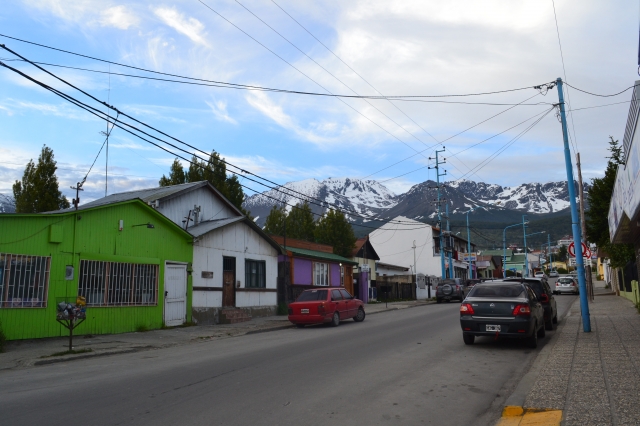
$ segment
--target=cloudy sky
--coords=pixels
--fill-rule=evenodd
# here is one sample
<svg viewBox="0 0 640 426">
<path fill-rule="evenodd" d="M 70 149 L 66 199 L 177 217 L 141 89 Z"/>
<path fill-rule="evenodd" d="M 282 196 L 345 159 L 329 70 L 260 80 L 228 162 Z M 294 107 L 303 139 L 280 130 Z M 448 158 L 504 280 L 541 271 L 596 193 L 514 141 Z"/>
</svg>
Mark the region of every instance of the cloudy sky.
<svg viewBox="0 0 640 426">
<path fill-rule="evenodd" d="M 201 79 L 298 91 L 352 95 L 445 95 L 524 89 L 501 94 L 467 97 L 421 98 L 419 102 L 335 98 L 180 84 L 115 75 L 108 72 L 158 78 L 167 77 L 97 61 L 0 37 L 0 43 L 32 61 L 98 71 L 43 66 L 53 73 L 124 112 L 204 151 L 216 150 L 231 163 L 280 183 L 309 178 L 358 177 L 378 180 L 398 194 L 435 175 L 425 167 L 437 143 L 445 141 L 448 179 L 463 178 L 511 186 L 526 182 L 542 182 L 566 179 L 560 125 L 553 110 L 518 140 L 510 142 L 558 101 L 555 89 L 544 95 L 531 87 L 564 77 L 551 0 L 495 1 L 390 1 L 386 0 L 320 1 L 191 0 L 167 2 L 64 0 L 5 0 L 0 15 L 0 34 L 141 68 Z M 84 177 L 102 146 L 106 123 L 7 69 L 0 69 L 0 193 L 8 193 L 29 159 L 37 157 L 43 143 L 54 149 L 63 191 L 71 197 L 70 185 Z M 555 0 L 568 83 L 581 89 L 602 94 L 614 93 L 633 85 L 637 76 L 638 4 L 625 1 Z M 581 153 L 585 178 L 600 176 L 605 166 L 609 134 L 622 142 L 631 92 L 608 98 L 593 97 L 569 88 L 572 140 Z M 109 142 L 109 193 L 156 185 L 174 156 L 116 128 Z M 104 111 L 100 105 L 4 50 L 0 56 L 9 65 Z M 84 201 L 105 195 L 105 154 L 103 150 L 87 180 Z M 242 183 L 261 192 L 265 188 L 244 179 Z"/>
</svg>

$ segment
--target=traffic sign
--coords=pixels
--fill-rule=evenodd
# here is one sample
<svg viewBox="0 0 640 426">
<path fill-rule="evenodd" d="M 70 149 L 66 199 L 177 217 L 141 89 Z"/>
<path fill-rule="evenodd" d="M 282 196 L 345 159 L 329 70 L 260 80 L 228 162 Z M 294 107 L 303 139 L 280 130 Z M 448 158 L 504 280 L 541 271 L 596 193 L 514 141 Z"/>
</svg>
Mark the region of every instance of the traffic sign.
<svg viewBox="0 0 640 426">
<path fill-rule="evenodd" d="M 590 250 L 583 241 L 581 245 L 582 249 L 582 253 L 583 257 L 590 258 L 592 257 L 592 254 Z M 573 242 L 569 245 L 568 249 L 568 253 L 569 253 L 571 257 L 575 257 L 575 243 Z"/>
</svg>

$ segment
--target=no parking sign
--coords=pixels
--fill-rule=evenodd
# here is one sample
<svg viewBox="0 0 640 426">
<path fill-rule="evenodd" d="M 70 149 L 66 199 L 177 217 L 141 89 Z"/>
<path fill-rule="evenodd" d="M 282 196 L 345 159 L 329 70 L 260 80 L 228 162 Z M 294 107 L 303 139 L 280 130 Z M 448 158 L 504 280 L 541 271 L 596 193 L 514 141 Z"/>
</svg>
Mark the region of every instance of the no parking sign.
<svg viewBox="0 0 640 426">
<path fill-rule="evenodd" d="M 583 257 L 590 258 L 592 257 L 592 254 L 590 250 L 583 241 L 581 245 L 582 249 L 582 253 Z M 575 257 L 575 243 L 573 242 L 569 245 L 568 249 L 568 253 L 569 253 L 571 257 Z"/>
</svg>

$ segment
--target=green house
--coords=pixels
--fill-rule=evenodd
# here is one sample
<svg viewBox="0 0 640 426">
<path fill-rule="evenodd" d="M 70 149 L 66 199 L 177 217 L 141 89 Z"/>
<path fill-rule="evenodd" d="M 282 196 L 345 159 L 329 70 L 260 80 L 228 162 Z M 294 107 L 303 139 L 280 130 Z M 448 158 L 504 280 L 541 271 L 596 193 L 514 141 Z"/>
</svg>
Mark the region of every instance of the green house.
<svg viewBox="0 0 640 426">
<path fill-rule="evenodd" d="M 0 214 L 0 322 L 8 340 L 63 336 L 69 332 L 56 321 L 57 304 L 64 302 L 75 303 L 78 295 L 86 299 L 86 320 L 76 328 L 73 334 L 98 334 L 119 333 L 178 325 L 191 320 L 191 299 L 192 291 L 190 271 L 193 253 L 192 236 L 168 219 L 140 200 L 136 199 L 77 211 L 72 210 L 43 214 Z"/>
</svg>

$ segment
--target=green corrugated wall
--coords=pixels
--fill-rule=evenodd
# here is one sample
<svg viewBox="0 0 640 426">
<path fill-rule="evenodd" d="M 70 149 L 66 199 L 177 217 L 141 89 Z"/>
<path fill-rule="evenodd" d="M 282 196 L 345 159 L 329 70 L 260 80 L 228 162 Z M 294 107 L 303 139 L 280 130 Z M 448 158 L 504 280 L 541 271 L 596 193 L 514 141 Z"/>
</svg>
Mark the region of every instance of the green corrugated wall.
<svg viewBox="0 0 640 426">
<path fill-rule="evenodd" d="M 51 256 L 50 275 L 46 308 L 16 308 L 0 307 L 0 321 L 4 332 L 9 340 L 60 336 L 67 336 L 69 331 L 55 321 L 57 301 L 64 297 L 74 302 L 78 292 L 79 259 L 106 260 L 135 263 L 159 263 L 158 292 L 158 306 L 132 307 L 87 307 L 87 320 L 75 330 L 73 334 L 105 334 L 135 331 L 140 325 L 154 330 L 162 326 L 164 305 L 164 270 L 166 261 L 192 263 L 193 250 L 190 236 L 174 224 L 141 201 L 135 200 L 71 213 L 31 215 L 7 214 L 0 215 L 0 253 Z M 188 275 L 187 286 L 187 321 L 191 321 L 192 279 Z M 65 281 L 65 269 L 67 265 L 74 265 L 74 280 Z M 119 231 L 119 220 L 124 222 L 123 230 Z M 151 223 L 156 227 L 138 226 Z M 51 225 L 60 228 L 52 232 Z"/>
</svg>

